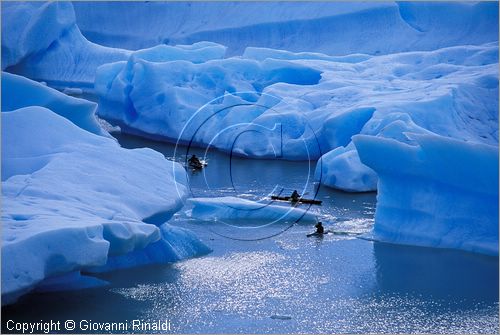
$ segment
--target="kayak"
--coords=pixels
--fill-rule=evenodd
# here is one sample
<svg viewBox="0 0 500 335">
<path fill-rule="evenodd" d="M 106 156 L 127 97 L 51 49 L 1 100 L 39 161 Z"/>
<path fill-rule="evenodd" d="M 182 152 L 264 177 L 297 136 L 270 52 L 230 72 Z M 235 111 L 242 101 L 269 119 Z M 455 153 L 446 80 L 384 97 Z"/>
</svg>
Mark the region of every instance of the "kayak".
<svg viewBox="0 0 500 335">
<path fill-rule="evenodd" d="M 196 169 L 201 169 L 207 166 L 209 164 L 206 161 L 202 160 L 201 160 L 201 164 L 189 163 L 188 162 L 189 167 L 191 167 L 193 169 L 198 170 Z"/>
<path fill-rule="evenodd" d="M 307 237 L 311 237 L 313 236 L 320 237 L 324 237 L 322 236 L 329 233 L 329 231 L 325 231 L 324 233 L 320 233 L 316 232 L 308 234 L 307 233 Z"/>
<path fill-rule="evenodd" d="M 300 198 L 299 197 L 298 202 L 302 203 L 307 204 L 321 205 L 322 201 L 318 200 L 310 199 Z M 291 200 L 291 197 L 287 196 L 274 196 L 275 195 L 271 196 L 271 198 L 272 200 L 289 201 L 293 203 L 293 202 L 297 202 Z"/>
<path fill-rule="evenodd" d="M 322 234 L 316 232 L 305 235 L 308 237 L 314 236 L 321 237 L 326 234 L 331 233 L 334 235 L 353 236 L 361 235 L 361 233 L 350 232 L 342 231 L 337 231 L 327 230 Z"/>
</svg>

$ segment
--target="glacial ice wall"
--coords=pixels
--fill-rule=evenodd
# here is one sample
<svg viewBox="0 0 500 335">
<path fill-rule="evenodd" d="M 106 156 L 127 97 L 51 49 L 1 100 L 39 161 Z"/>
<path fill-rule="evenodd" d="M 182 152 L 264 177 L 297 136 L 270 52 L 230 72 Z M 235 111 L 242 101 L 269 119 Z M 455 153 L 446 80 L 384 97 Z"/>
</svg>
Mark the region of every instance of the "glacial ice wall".
<svg viewBox="0 0 500 335">
<path fill-rule="evenodd" d="M 252 2 L 155 2 L 141 3 L 101 2 L 97 4 L 85 2 L 74 2 L 77 23 L 84 35 L 93 42 L 108 46 L 135 50 L 162 44 L 190 44 L 201 41 L 211 41 L 228 46 L 228 55 L 241 55 L 247 47 L 261 47 L 286 50 L 296 52 L 311 51 L 335 55 L 347 55 L 357 53 L 377 55 L 411 51 L 428 51 L 451 46 L 481 44 L 498 41 L 498 29 L 491 28 L 498 25 L 498 5 L 492 2 L 463 3 L 449 2 L 365 2 L 338 2 L 334 3 L 316 2 L 297 3 L 285 2 L 266 3 Z"/>
</svg>

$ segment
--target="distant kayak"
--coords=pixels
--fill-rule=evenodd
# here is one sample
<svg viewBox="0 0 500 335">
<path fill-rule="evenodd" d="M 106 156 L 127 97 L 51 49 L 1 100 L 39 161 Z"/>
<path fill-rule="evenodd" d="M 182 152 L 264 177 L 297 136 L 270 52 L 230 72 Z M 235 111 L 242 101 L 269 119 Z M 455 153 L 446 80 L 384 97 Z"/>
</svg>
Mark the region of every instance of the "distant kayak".
<svg viewBox="0 0 500 335">
<path fill-rule="evenodd" d="M 320 233 L 316 232 L 308 234 L 307 233 L 307 237 L 314 237 L 312 236 L 318 237 L 322 237 L 327 234 L 331 232 L 330 231 L 326 231 L 322 233 Z"/>
<path fill-rule="evenodd" d="M 305 236 L 310 237 L 314 237 L 312 236 L 319 237 L 323 237 L 323 235 L 327 234 L 327 232 L 323 233 L 319 233 L 315 232 L 313 233 L 308 234 Z"/>
<path fill-rule="evenodd" d="M 291 197 L 287 196 L 274 196 L 274 195 L 270 197 L 273 200 L 277 200 L 290 202 L 295 203 L 293 202 L 298 202 L 302 203 L 307 204 L 321 205 L 322 201 L 318 200 L 311 199 L 299 198 L 298 201 L 292 201 Z"/>
<path fill-rule="evenodd" d="M 320 233 L 316 232 L 305 235 L 308 237 L 316 236 L 317 237 L 321 237 L 326 234 L 328 234 L 330 233 L 334 235 L 353 236 L 361 235 L 362 233 L 351 232 L 343 231 L 337 231 L 327 230 L 323 233 Z"/>
<path fill-rule="evenodd" d="M 199 164 L 197 163 L 192 162 L 188 163 L 189 167 L 195 170 L 200 170 L 207 166 L 209 164 L 206 161 L 202 160 L 201 159 Z"/>
</svg>

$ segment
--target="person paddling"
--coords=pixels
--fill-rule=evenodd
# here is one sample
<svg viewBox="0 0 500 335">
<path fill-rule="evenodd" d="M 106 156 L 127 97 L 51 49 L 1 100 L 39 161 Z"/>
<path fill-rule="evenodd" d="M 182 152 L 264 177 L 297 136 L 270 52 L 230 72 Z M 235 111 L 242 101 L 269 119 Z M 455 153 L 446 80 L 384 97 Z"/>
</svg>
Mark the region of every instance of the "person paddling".
<svg viewBox="0 0 500 335">
<path fill-rule="evenodd" d="M 201 168 L 202 167 L 202 163 L 201 162 L 195 154 L 194 153 L 188 161 L 190 166 L 197 168 Z"/>
<path fill-rule="evenodd" d="M 315 226 L 316 230 L 314 233 L 307 234 L 307 237 L 315 236 L 319 237 L 323 237 L 324 233 L 325 235 L 326 233 L 324 229 L 324 225 L 323 227 L 322 222 L 318 222 Z"/>
<path fill-rule="evenodd" d="M 315 234 L 321 235 L 324 234 L 324 228 L 322 224 L 322 222 L 318 222 L 315 226 L 316 230 Z"/>
<path fill-rule="evenodd" d="M 290 199 L 292 202 L 296 202 L 299 201 L 300 197 L 299 192 L 298 194 L 297 190 L 294 190 L 291 196 L 290 195 Z"/>
</svg>

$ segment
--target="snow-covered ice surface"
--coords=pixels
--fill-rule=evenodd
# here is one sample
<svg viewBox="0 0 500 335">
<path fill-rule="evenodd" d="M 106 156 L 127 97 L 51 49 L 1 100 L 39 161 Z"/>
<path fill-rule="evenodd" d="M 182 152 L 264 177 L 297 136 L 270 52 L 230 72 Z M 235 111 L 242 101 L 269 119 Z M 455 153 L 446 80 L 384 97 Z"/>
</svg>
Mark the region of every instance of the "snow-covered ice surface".
<svg viewBox="0 0 500 335">
<path fill-rule="evenodd" d="M 149 149 L 127 150 L 119 147 L 115 140 L 89 133 L 62 117 L 45 108 L 32 106 L 2 113 L 2 304 L 11 303 L 46 278 L 85 268 L 105 265 L 109 257 L 132 253 L 151 255 L 136 262 L 140 264 L 176 260 L 206 252 L 207 248 L 193 236 L 178 228 L 159 227 L 142 221 L 158 213 L 164 213 L 162 221 L 152 222 L 160 225 L 181 207 L 186 193 L 186 177 L 183 168 L 176 163 L 165 160 L 161 154 Z M 158 247 L 160 243 L 173 245 L 170 249 Z M 154 256 L 157 248 L 164 254 Z"/>
</svg>

